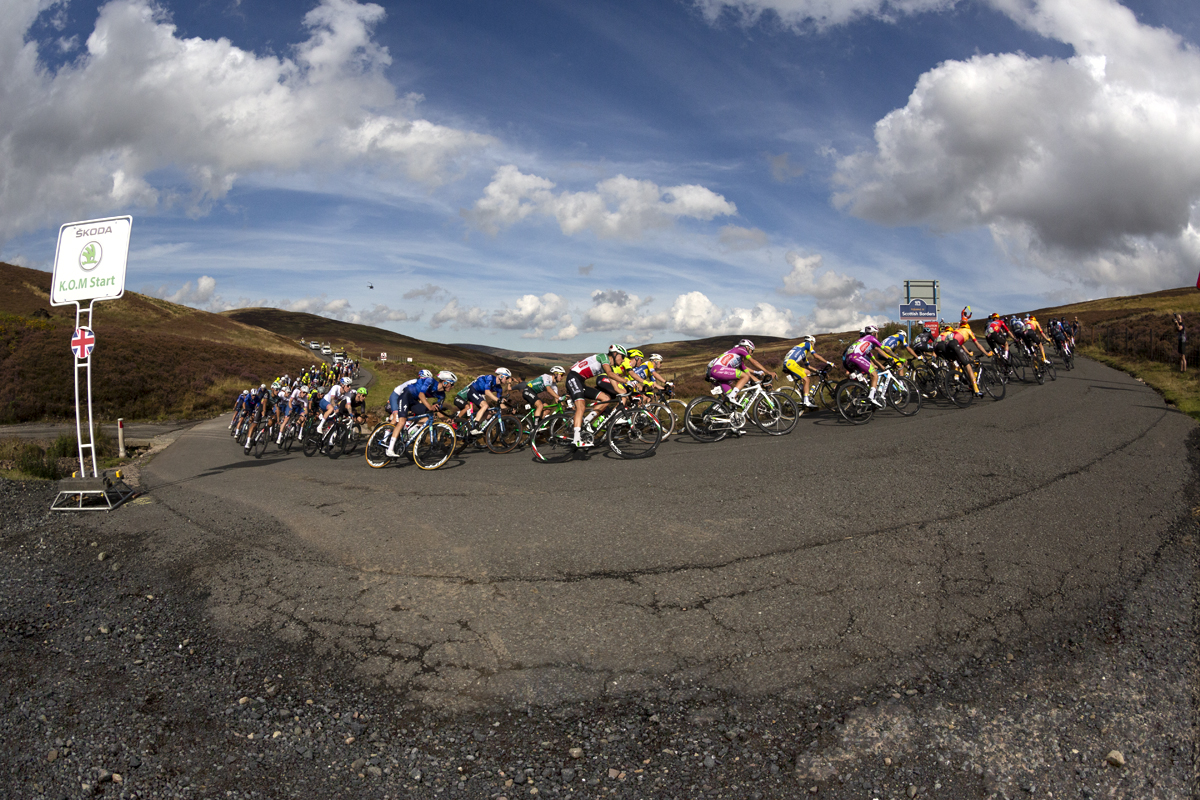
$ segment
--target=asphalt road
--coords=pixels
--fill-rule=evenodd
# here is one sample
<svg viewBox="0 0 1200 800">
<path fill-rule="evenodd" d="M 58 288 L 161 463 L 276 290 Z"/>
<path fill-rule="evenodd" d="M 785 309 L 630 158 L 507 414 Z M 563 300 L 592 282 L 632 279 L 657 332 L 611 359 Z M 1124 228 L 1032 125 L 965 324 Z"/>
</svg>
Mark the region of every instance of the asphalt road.
<svg viewBox="0 0 1200 800">
<path fill-rule="evenodd" d="M 1195 424 L 1134 378 L 1082 360 L 1077 369 L 1044 386 L 1013 387 L 1003 402 L 980 401 L 966 411 L 929 405 L 911 420 L 883 413 L 867 426 L 849 427 L 826 415 L 806 416 L 789 437 L 760 436 L 706 445 L 672 438 L 653 458 L 629 463 L 605 456 L 559 465 L 537 464 L 526 454 L 474 453 L 431 474 L 408 465 L 372 471 L 359 455 L 333 460 L 270 452 L 261 460 L 244 457 L 226 431 L 227 417 L 197 425 L 141 472 L 148 496 L 99 522 L 113 534 L 147 532 L 148 554 L 208 593 L 208 616 L 232 636 L 265 636 L 307 645 L 345 661 L 362 680 L 405 690 L 430 707 L 449 709 L 618 697 L 688 684 L 751 696 L 797 699 L 880 681 L 900 681 L 1049 634 L 1061 624 L 1083 619 L 1142 573 L 1187 505 L 1183 490 L 1192 477 L 1184 443 Z"/>
</svg>

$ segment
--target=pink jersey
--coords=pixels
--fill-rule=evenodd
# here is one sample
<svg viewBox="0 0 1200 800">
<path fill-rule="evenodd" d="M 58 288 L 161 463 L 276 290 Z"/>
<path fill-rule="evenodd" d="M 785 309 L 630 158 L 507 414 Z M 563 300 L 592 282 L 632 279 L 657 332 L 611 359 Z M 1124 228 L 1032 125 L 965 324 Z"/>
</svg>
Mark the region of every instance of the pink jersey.
<svg viewBox="0 0 1200 800">
<path fill-rule="evenodd" d="M 734 369 L 740 369 L 745 358 L 749 357 L 750 354 L 748 350 L 742 347 L 734 347 L 709 362 L 709 367 L 726 367 Z"/>
<path fill-rule="evenodd" d="M 875 337 L 871 335 L 867 335 L 854 342 L 844 353 L 845 356 L 856 355 L 865 357 L 873 350 L 882 346 L 881 342 Z"/>
</svg>

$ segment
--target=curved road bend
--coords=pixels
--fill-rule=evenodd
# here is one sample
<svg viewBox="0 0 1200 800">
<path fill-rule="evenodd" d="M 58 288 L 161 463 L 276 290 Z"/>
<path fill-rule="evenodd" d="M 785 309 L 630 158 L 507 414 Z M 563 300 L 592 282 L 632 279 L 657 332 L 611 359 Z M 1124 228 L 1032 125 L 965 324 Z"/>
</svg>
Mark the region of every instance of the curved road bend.
<svg viewBox="0 0 1200 800">
<path fill-rule="evenodd" d="M 361 678 L 412 692 L 431 706 L 450 708 L 598 698 L 693 682 L 735 692 L 795 697 L 948 667 L 969 653 L 1039 635 L 1060 621 L 1083 616 L 1142 570 L 1174 520 L 1185 511 L 1181 489 L 1191 476 L 1183 442 L 1196 424 L 1135 379 L 1087 360 L 1046 386 L 1011 386 L 1007 399 L 960 410 L 929 406 L 911 420 L 883 413 L 867 426 L 849 427 L 823 415 L 804 417 L 790 437 L 755 436 L 709 445 L 673 439 L 646 461 L 624 462 L 603 456 L 561 465 L 536 465 L 527 454 L 474 454 L 430 474 L 407 465 L 371 471 L 360 456 L 335 460 L 271 453 L 261 460 L 245 459 L 226 433 L 227 417 L 198 425 L 149 464 L 142 479 L 152 501 L 104 518 L 116 536 L 133 528 L 151 532 L 152 553 L 210 592 L 210 614 L 232 634 L 256 633 L 304 643 L 353 664 Z"/>
</svg>

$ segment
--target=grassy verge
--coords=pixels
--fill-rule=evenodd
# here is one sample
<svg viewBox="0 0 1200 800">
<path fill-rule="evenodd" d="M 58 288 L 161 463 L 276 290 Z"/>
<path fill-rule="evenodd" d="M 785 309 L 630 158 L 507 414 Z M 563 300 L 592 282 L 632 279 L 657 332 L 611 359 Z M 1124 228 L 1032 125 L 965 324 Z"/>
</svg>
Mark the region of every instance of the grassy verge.
<svg viewBox="0 0 1200 800">
<path fill-rule="evenodd" d="M 55 441 L 47 441 L 12 438 L 0 439 L 0 476 L 14 480 L 57 480 L 68 476 L 78 469 L 78 447 L 75 434 L 61 434 Z M 118 458 L 116 443 L 102 431 L 97 431 L 97 461 L 101 470 L 117 467 L 131 460 Z"/>
<path fill-rule="evenodd" d="M 1193 418 L 1200 420 L 1200 376 L 1195 367 L 1189 366 L 1189 371 L 1185 373 L 1179 372 L 1177 364 L 1168 364 L 1126 356 L 1110 354 L 1096 347 L 1085 346 L 1079 349 L 1080 354 L 1125 372 L 1142 380 L 1161 394 L 1169 402 Z"/>
</svg>

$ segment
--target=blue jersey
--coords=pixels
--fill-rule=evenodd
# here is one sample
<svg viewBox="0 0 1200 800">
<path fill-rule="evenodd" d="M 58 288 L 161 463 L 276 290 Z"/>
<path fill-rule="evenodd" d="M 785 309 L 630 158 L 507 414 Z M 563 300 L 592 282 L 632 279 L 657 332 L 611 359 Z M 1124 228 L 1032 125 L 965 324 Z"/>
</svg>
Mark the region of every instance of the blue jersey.
<svg viewBox="0 0 1200 800">
<path fill-rule="evenodd" d="M 908 343 L 907 340 L 907 335 L 902 331 L 889 336 L 883 340 L 883 345 L 894 351 L 896 349 L 900 347 L 906 347 Z"/>
<path fill-rule="evenodd" d="M 425 394 L 426 398 L 430 400 L 434 399 L 434 395 L 440 397 L 444 397 L 444 393 L 438 393 L 434 391 L 437 385 L 437 380 L 434 378 L 421 378 L 408 385 L 404 392 L 404 401 L 410 405 L 419 401 L 420 394 Z"/>
<path fill-rule="evenodd" d="M 477 378 L 470 386 L 471 391 L 480 395 L 489 390 L 499 395 L 499 386 L 497 378 L 495 374 L 485 374 Z"/>
<path fill-rule="evenodd" d="M 812 344 L 808 342 L 802 342 L 791 349 L 786 355 L 783 362 L 794 361 L 801 364 L 805 364 L 812 351 Z"/>
</svg>

